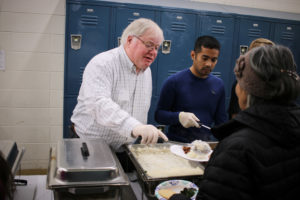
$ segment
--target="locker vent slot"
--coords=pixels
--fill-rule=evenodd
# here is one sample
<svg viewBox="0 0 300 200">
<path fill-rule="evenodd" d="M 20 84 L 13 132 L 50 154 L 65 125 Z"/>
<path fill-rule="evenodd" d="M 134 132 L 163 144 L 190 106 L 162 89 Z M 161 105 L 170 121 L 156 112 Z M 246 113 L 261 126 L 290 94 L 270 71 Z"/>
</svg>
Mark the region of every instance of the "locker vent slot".
<svg viewBox="0 0 300 200">
<path fill-rule="evenodd" d="M 213 75 L 219 78 L 221 78 L 221 72 L 211 72 L 212 74 Z"/>
<path fill-rule="evenodd" d="M 171 30 L 174 31 L 184 31 L 182 32 L 186 31 L 186 29 L 187 25 L 183 23 L 174 23 L 174 21 L 171 25 Z"/>
<path fill-rule="evenodd" d="M 99 20 L 98 17 L 99 16 L 86 15 L 82 15 L 80 19 L 81 24 L 84 25 L 91 26 L 95 26 L 97 25 Z"/>
<path fill-rule="evenodd" d="M 253 37 L 260 37 L 262 35 L 262 31 L 259 29 L 248 29 L 248 36 Z"/>
<path fill-rule="evenodd" d="M 225 26 L 214 26 L 216 25 L 212 26 L 212 28 L 211 32 L 217 34 L 223 34 L 224 36 L 225 32 Z"/>
<path fill-rule="evenodd" d="M 83 74 L 85 67 L 80 67 L 79 71 L 80 75 L 80 85 L 81 85 L 83 77 Z"/>
<path fill-rule="evenodd" d="M 281 37 L 281 39 L 286 40 L 292 40 L 293 42 L 294 38 L 294 33 L 292 32 L 282 32 Z"/>
<path fill-rule="evenodd" d="M 178 70 L 169 70 L 168 73 L 168 77 L 180 71 Z"/>
<path fill-rule="evenodd" d="M 129 24 L 135 20 L 137 18 L 128 18 L 128 24 Z"/>
</svg>

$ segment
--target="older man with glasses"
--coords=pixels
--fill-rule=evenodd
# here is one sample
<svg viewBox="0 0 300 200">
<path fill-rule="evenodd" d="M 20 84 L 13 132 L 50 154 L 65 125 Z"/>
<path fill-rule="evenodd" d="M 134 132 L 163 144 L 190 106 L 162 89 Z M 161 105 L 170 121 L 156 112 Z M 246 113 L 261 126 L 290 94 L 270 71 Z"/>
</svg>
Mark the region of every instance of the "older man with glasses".
<svg viewBox="0 0 300 200">
<path fill-rule="evenodd" d="M 162 132 L 152 125 L 147 125 L 147 116 L 151 101 L 152 87 L 152 82 L 151 71 L 149 67 L 154 61 L 157 56 L 159 47 L 164 39 L 162 30 L 156 23 L 148 19 L 140 18 L 129 24 L 122 34 L 120 46 L 97 55 L 87 64 L 83 75 L 83 79 L 78 98 L 78 102 L 73 112 L 71 120 L 74 125 L 74 129 L 79 137 L 88 138 L 103 138 L 114 150 L 118 151 L 123 144 L 130 143 L 140 136 L 142 137 L 141 143 L 156 143 L 159 137 L 167 141 L 168 139 Z"/>
</svg>

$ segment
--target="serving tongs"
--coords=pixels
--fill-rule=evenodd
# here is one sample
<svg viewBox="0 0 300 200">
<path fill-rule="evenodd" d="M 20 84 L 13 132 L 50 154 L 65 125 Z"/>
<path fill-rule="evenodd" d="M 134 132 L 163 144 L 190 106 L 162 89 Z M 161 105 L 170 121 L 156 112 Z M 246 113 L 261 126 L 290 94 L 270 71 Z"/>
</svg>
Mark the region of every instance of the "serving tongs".
<svg viewBox="0 0 300 200">
<path fill-rule="evenodd" d="M 209 130 L 211 130 L 211 127 L 205 125 L 199 121 L 198 122 L 198 123 L 200 127 L 201 129 L 201 127 L 205 128 Z"/>
<path fill-rule="evenodd" d="M 137 136 L 139 137 L 135 140 L 134 144 L 141 144 L 142 137 L 141 136 Z M 157 141 L 157 143 L 166 143 L 163 138 L 159 137 Z"/>
</svg>

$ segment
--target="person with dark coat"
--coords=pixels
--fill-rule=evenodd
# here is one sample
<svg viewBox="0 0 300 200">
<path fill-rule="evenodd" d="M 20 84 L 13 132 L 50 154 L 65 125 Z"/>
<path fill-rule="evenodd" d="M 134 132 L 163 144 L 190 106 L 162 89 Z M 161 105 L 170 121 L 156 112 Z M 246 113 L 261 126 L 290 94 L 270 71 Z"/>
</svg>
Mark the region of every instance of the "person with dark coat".
<svg viewBox="0 0 300 200">
<path fill-rule="evenodd" d="M 235 118 L 219 126 L 213 128 L 212 132 L 219 142 L 206 166 L 202 181 L 198 192 L 197 200 L 281 200 L 300 199 L 300 107 L 294 102 L 300 94 L 300 78 L 296 71 L 296 65 L 292 53 L 287 47 L 276 45 L 274 46 L 264 46 L 255 48 L 243 55 L 238 59 L 234 70 L 238 83 L 235 90 L 237 94 L 240 107 L 242 111 L 237 114 Z"/>
</svg>

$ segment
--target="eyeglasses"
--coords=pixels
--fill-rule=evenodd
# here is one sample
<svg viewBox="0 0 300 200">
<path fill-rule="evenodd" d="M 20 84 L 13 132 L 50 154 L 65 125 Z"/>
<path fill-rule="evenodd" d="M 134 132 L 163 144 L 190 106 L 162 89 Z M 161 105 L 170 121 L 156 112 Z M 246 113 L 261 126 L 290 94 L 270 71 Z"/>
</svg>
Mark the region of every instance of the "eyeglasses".
<svg viewBox="0 0 300 200">
<path fill-rule="evenodd" d="M 148 50 L 153 50 L 154 48 L 157 52 L 159 50 L 160 46 L 161 45 L 156 45 L 152 42 L 150 41 L 146 41 L 146 42 L 139 37 L 135 35 L 132 35 L 135 37 L 143 43 Z"/>
</svg>

